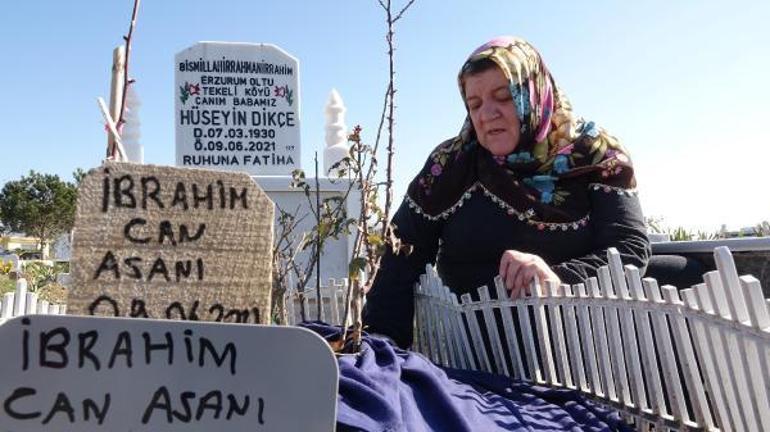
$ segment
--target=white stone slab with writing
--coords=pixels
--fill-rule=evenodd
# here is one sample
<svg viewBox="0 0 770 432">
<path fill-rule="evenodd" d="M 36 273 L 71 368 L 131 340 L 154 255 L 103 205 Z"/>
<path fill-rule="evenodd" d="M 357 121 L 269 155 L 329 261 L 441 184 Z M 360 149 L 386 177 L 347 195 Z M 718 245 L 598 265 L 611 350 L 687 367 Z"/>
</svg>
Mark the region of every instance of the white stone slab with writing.
<svg viewBox="0 0 770 432">
<path fill-rule="evenodd" d="M 300 164 L 300 97 L 298 60 L 278 47 L 270 44 L 259 44 L 224 42 L 200 42 L 178 53 L 175 57 L 175 91 L 176 161 L 177 166 L 206 167 L 227 170 L 244 171 L 254 175 L 287 175 Z"/>
<path fill-rule="evenodd" d="M 115 318 L 34 315 L 16 318 L 0 326 L 0 426 L 0 430 L 17 432 L 36 431 L 162 431 L 329 432 L 334 430 L 338 376 L 337 364 L 329 347 L 321 337 L 304 328 Z"/>
<path fill-rule="evenodd" d="M 272 283 L 273 203 L 249 175 L 240 173 L 122 163 L 109 163 L 89 172 L 80 185 L 74 233 L 72 266 L 73 286 L 69 289 L 68 310 L 69 314 L 122 316 L 258 323 L 270 323 L 270 297 Z"/>
</svg>

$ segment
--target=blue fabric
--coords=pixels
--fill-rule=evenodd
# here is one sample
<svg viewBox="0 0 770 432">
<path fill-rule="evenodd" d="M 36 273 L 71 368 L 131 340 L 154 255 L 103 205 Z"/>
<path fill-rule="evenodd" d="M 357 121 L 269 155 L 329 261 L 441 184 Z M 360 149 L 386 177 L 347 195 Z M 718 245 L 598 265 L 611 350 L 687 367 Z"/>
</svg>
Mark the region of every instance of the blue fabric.
<svg viewBox="0 0 770 432">
<path fill-rule="evenodd" d="M 586 399 L 577 391 L 542 387 L 514 381 L 507 377 L 480 372 L 440 368 L 419 354 L 397 348 L 388 339 L 365 334 L 360 354 L 338 356 L 340 370 L 337 421 L 337 431 L 372 431 L 384 432 L 409 431 L 631 431 L 614 410 L 607 409 Z M 339 328 L 315 322 L 303 324 L 328 340 L 338 339 L 341 332 Z"/>
</svg>

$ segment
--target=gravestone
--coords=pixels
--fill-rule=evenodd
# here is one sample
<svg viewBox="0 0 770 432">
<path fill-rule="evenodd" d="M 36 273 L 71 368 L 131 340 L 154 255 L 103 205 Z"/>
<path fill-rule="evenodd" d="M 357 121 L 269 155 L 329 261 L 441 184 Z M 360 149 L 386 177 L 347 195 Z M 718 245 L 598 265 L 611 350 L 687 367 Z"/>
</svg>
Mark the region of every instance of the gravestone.
<svg viewBox="0 0 770 432">
<path fill-rule="evenodd" d="M 337 364 L 329 347 L 320 336 L 303 328 L 114 318 L 30 315 L 16 318 L 0 326 L 0 392 L 0 430 L 20 432 L 33 431 L 217 431 L 326 432 L 334 430 L 337 389 Z"/>
<path fill-rule="evenodd" d="M 175 58 L 175 90 L 176 166 L 215 168 L 221 170 L 243 171 L 255 175 L 287 175 L 300 164 L 300 101 L 298 61 L 275 45 L 225 42 L 200 42 L 178 53 Z"/>
<path fill-rule="evenodd" d="M 72 284 L 67 304 L 69 314 L 122 316 L 236 322 L 268 323 L 270 308 L 274 204 L 247 174 L 112 162 L 89 172 L 80 185 L 73 239 Z"/>
</svg>

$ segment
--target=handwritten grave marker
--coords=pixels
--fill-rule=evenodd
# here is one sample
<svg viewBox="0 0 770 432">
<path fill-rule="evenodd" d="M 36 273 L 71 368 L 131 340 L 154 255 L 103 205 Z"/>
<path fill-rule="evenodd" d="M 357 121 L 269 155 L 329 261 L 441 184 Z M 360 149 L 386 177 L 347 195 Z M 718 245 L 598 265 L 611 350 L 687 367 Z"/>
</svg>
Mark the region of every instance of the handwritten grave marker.
<svg viewBox="0 0 770 432">
<path fill-rule="evenodd" d="M 176 162 L 177 166 L 212 167 L 223 170 L 244 171 L 254 175 L 287 175 L 300 164 L 300 118 L 299 69 L 297 59 L 274 45 L 225 42 L 200 42 L 178 53 L 175 58 L 175 86 Z"/>
<path fill-rule="evenodd" d="M 88 173 L 81 183 L 73 238 L 72 285 L 68 300 L 68 314 L 97 315 L 235 322 L 269 323 L 272 261 L 273 203 L 247 174 L 121 163 L 108 163 Z"/>
<path fill-rule="evenodd" d="M 329 347 L 320 336 L 303 328 L 90 317 L 32 315 L 15 318 L 0 326 L 0 363 L 0 429 L 19 432 L 34 431 L 123 431 L 148 432 L 161 430 L 165 432 L 215 430 L 259 432 L 334 431 L 337 388 L 337 364 Z"/>
</svg>

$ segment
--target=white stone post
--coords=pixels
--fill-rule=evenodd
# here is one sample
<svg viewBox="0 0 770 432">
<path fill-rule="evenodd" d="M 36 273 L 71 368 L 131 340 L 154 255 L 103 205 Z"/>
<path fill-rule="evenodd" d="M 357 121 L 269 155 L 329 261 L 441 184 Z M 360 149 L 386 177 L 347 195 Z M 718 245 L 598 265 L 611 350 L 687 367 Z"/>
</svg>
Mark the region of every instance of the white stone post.
<svg viewBox="0 0 770 432">
<path fill-rule="evenodd" d="M 328 173 L 331 167 L 348 155 L 349 147 L 347 144 L 347 128 L 345 124 L 345 116 L 346 108 L 341 97 L 336 89 L 332 89 L 325 110 L 325 137 L 326 147 L 324 151 L 324 173 Z"/>
<path fill-rule="evenodd" d="M 143 147 L 140 142 L 140 127 L 139 110 L 141 103 L 134 88 L 135 84 L 128 86 L 126 98 L 126 107 L 124 113 L 124 122 L 121 132 L 121 139 L 126 153 L 126 157 L 128 161 L 136 163 L 143 163 L 144 156 Z"/>
</svg>

